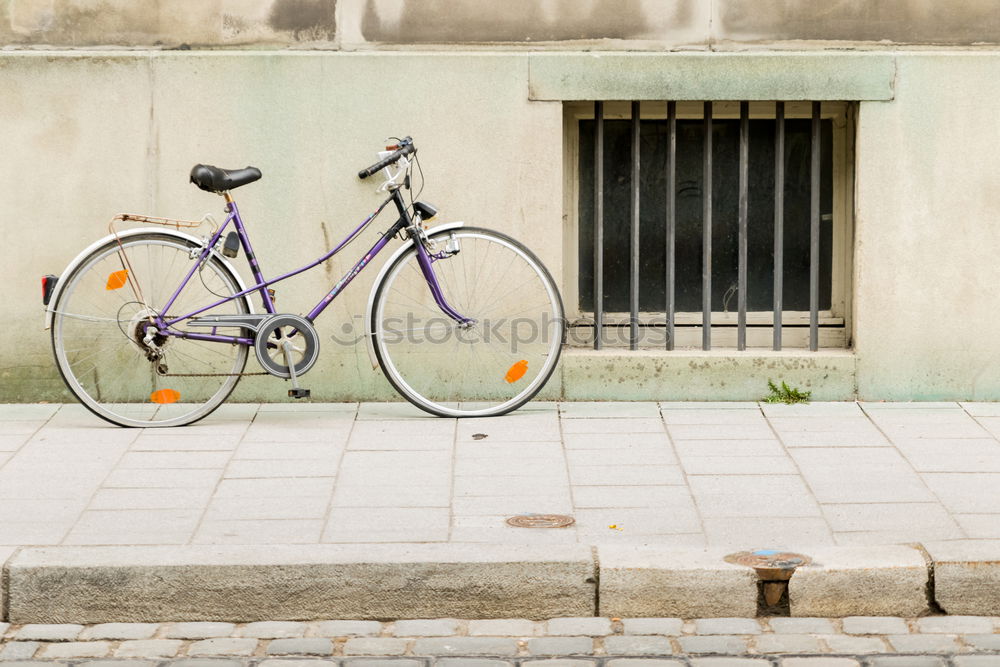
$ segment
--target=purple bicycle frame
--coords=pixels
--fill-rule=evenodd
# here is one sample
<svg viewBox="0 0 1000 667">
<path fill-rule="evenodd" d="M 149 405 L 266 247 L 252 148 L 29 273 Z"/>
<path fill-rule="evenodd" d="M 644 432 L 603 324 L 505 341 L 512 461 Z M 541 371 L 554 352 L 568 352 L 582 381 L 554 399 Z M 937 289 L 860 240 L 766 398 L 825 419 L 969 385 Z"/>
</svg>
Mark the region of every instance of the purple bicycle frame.
<svg viewBox="0 0 1000 667">
<path fill-rule="evenodd" d="M 352 240 L 393 201 L 399 212 L 399 219 L 333 287 L 305 317 L 312 323 L 337 296 L 401 230 L 411 226 L 412 222 L 401 194 L 398 189 L 334 248 L 310 264 L 270 280 L 264 278 L 236 204 L 232 197 L 227 197 L 227 219 L 211 238 L 202 251 L 198 260 L 162 309 L 162 313 L 167 313 L 196 272 L 200 269 L 230 223 L 234 225 L 255 281 L 253 286 L 194 311 L 167 319 L 162 314 L 155 317 L 157 329 L 164 335 L 201 341 L 253 345 L 253 338 L 220 335 L 215 333 L 207 334 L 172 330 L 172 326 L 218 306 L 256 291 L 260 294 L 266 311 L 272 314 L 277 312 L 267 287 L 311 269 L 328 260 L 347 245 Z M 419 266 L 436 303 L 446 315 L 460 323 L 472 322 L 471 318 L 461 315 L 447 303 L 432 266 L 439 257 L 430 255 L 419 239 L 414 242 Z"/>
</svg>

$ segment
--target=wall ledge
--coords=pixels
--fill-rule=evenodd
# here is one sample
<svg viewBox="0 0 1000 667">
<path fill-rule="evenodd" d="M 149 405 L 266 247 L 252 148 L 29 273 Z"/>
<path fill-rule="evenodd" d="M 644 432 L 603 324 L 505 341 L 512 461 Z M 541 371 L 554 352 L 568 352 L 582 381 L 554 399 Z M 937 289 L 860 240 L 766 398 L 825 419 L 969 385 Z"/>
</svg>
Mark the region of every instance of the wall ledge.
<svg viewBox="0 0 1000 667">
<path fill-rule="evenodd" d="M 732 53 L 709 52 L 705 53 L 668 53 L 588 54 L 542 53 L 529 55 L 529 99 L 537 100 L 805 100 L 885 101 L 893 99 L 896 68 L 894 56 L 882 53 L 827 53 L 750 52 Z"/>
<path fill-rule="evenodd" d="M 674 401 L 758 401 L 768 394 L 768 380 L 776 382 L 784 381 L 801 390 L 812 392 L 812 401 L 856 400 L 857 357 L 852 350 L 784 351 L 757 350 L 740 352 L 734 350 L 690 351 L 641 350 L 633 351 L 618 349 L 596 351 L 576 348 L 564 350 L 561 362 L 562 396 L 563 400 Z"/>
</svg>

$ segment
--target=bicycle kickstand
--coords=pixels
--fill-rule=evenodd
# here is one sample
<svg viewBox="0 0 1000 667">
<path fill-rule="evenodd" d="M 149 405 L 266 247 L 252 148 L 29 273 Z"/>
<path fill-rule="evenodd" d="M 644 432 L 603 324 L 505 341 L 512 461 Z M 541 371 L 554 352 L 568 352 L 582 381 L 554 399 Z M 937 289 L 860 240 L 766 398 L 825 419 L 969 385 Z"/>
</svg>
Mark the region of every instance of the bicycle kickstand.
<svg viewBox="0 0 1000 667">
<path fill-rule="evenodd" d="M 290 341 L 286 340 L 282 342 L 282 347 L 286 363 L 290 373 L 290 379 L 292 383 L 292 389 L 288 389 L 288 396 L 296 399 L 309 398 L 311 393 L 309 389 L 304 389 L 299 387 L 294 363 L 292 357 L 292 345 Z"/>
</svg>

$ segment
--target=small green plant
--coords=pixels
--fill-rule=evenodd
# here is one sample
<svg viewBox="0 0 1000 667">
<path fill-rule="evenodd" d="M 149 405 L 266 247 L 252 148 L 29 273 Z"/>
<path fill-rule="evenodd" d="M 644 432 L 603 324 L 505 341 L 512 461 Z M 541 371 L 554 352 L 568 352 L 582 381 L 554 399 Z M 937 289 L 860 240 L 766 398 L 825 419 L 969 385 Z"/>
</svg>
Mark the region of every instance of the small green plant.
<svg viewBox="0 0 1000 667">
<path fill-rule="evenodd" d="M 811 396 L 811 391 L 801 391 L 794 387 L 789 387 L 786 382 L 782 381 L 779 388 L 774 382 L 769 379 L 767 384 L 771 393 L 764 398 L 764 402 L 771 403 L 783 403 L 787 404 L 808 403 Z"/>
</svg>

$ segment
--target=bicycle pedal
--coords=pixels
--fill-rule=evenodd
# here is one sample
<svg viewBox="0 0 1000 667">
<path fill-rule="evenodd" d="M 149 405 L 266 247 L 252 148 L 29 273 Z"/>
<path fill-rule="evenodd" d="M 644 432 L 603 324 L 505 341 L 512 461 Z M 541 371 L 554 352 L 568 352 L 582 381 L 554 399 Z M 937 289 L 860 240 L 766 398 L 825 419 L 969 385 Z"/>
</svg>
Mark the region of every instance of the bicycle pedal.
<svg viewBox="0 0 1000 667">
<path fill-rule="evenodd" d="M 291 398 L 298 399 L 309 398 L 311 394 L 310 389 L 294 388 L 288 390 L 288 396 Z"/>
</svg>

